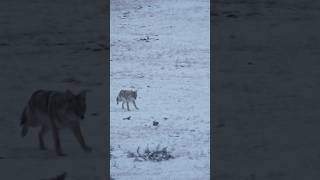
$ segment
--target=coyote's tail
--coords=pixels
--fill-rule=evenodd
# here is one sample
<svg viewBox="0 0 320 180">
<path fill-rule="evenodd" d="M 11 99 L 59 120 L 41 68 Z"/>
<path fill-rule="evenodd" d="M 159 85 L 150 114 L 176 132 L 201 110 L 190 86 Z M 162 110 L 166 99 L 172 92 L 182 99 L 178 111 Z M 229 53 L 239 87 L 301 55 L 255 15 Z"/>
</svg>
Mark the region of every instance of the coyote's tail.
<svg viewBox="0 0 320 180">
<path fill-rule="evenodd" d="M 26 124 L 27 118 L 26 114 L 26 110 L 25 108 L 21 116 L 20 126 L 24 126 L 22 128 L 21 135 L 22 137 L 26 136 L 27 132 L 28 132 L 28 128 Z"/>
</svg>

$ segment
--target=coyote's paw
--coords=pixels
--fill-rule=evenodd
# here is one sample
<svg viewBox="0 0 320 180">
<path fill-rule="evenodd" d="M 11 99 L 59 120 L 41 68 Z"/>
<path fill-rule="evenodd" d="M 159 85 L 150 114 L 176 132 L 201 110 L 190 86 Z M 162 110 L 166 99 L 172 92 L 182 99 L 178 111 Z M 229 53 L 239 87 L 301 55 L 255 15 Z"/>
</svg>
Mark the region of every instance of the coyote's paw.
<svg viewBox="0 0 320 180">
<path fill-rule="evenodd" d="M 84 149 L 84 151 L 88 153 L 92 152 L 92 148 L 88 146 L 86 146 L 82 149 Z"/>
</svg>

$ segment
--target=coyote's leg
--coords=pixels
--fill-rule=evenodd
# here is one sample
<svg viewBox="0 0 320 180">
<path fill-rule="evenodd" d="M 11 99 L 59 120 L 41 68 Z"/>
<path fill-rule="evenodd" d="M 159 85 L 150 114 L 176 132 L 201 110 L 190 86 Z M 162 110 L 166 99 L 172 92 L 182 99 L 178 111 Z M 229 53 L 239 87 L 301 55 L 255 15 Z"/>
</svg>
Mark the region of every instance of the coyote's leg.
<svg viewBox="0 0 320 180">
<path fill-rule="evenodd" d="M 128 101 L 126 102 L 127 106 L 127 110 L 130 111 L 129 106 L 129 102 Z"/>
<path fill-rule="evenodd" d="M 55 109 L 55 106 L 53 106 L 54 102 L 52 102 L 52 96 L 49 96 L 48 103 L 48 107 L 49 119 L 52 131 L 53 137 L 56 153 L 59 156 L 65 156 L 65 155 L 62 151 L 59 136 L 59 130 L 56 123 L 58 121 L 62 122 L 62 120 L 58 118 L 60 117 L 56 115 L 58 114 L 57 113 Z"/>
<path fill-rule="evenodd" d="M 46 133 L 48 132 L 49 128 L 44 126 L 43 125 L 38 135 L 39 141 L 39 145 L 41 150 L 46 150 L 47 148 L 45 146 L 43 138 Z"/>
<path fill-rule="evenodd" d="M 126 102 L 122 102 L 122 109 L 124 109 L 124 103 Z"/>
<path fill-rule="evenodd" d="M 84 139 L 81 131 L 80 124 L 78 124 L 73 127 L 72 128 L 73 133 L 79 143 L 84 150 L 86 152 L 90 152 L 93 150 L 88 146 L 87 146 Z"/>
<path fill-rule="evenodd" d="M 56 153 L 58 156 L 64 156 L 66 155 L 62 152 L 61 143 L 60 145 L 59 131 L 55 126 L 52 130 L 53 132 L 53 136 L 55 145 Z"/>
<path fill-rule="evenodd" d="M 139 109 L 136 105 L 135 101 L 133 101 L 133 103 L 134 107 L 138 110 Z"/>
<path fill-rule="evenodd" d="M 56 153 L 58 156 L 64 156 L 66 155 L 62 152 L 59 136 L 59 130 L 56 125 L 54 121 L 54 118 L 50 118 L 52 129 L 54 143 L 55 147 Z"/>
</svg>

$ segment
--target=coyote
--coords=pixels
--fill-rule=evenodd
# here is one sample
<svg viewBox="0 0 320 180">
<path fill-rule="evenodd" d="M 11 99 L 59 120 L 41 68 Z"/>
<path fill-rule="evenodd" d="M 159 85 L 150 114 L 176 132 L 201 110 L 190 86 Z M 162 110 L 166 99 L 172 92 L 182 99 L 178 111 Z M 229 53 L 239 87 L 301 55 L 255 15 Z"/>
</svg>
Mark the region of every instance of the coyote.
<svg viewBox="0 0 320 180">
<path fill-rule="evenodd" d="M 124 103 L 128 104 L 127 105 L 127 110 L 130 111 L 129 106 L 129 102 L 132 102 L 135 108 L 138 110 L 138 106 L 137 108 L 135 101 L 137 97 L 137 90 L 121 90 L 118 95 L 116 99 L 118 105 L 120 101 L 121 103 L 122 101 L 122 109 L 124 109 Z"/>
<path fill-rule="evenodd" d="M 84 119 L 85 114 L 86 110 L 86 92 L 84 91 L 78 94 L 74 94 L 69 90 L 64 92 L 45 90 L 36 90 L 32 95 L 28 103 L 24 109 L 21 118 L 20 124 L 22 127 L 21 137 L 26 136 L 29 127 L 37 127 L 41 126 L 38 136 L 39 144 L 41 150 L 46 150 L 43 137 L 50 130 L 52 130 L 54 142 L 56 153 L 59 156 L 63 156 L 65 155 L 62 151 L 59 138 L 59 130 L 62 128 L 70 128 L 77 140 L 84 150 L 86 152 L 91 152 L 91 148 L 87 146 L 84 140 L 80 127 L 80 120 Z"/>
</svg>

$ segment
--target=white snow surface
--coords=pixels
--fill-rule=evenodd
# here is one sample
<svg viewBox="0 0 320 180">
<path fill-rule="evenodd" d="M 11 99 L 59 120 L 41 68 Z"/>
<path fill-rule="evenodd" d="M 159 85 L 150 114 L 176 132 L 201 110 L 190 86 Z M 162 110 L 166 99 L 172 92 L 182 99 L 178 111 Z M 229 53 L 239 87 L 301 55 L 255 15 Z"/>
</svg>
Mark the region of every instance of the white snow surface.
<svg viewBox="0 0 320 180">
<path fill-rule="evenodd" d="M 110 165 L 111 177 L 116 180 L 203 180 L 210 179 L 210 54 L 210 0 L 111 0 L 111 47 L 110 58 L 111 70 L 110 74 L 111 78 L 110 108 L 111 118 L 110 126 L 111 146 L 111 156 Z M 136 152 L 137 148 L 143 149 L 147 147 L 155 148 L 158 144 L 162 147 L 166 147 L 176 158 L 161 162 L 139 161 L 127 157 L 127 151 Z M 132 104 L 130 104 L 131 111 L 122 110 L 121 103 L 117 106 L 116 101 L 117 95 L 121 89 L 134 88 L 139 92 L 136 102 L 140 110 L 135 110 Z M 159 127 L 153 126 L 153 121 L 159 121 Z M 131 116 L 131 120 L 122 119 Z"/>
</svg>

